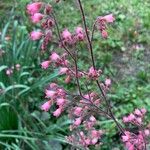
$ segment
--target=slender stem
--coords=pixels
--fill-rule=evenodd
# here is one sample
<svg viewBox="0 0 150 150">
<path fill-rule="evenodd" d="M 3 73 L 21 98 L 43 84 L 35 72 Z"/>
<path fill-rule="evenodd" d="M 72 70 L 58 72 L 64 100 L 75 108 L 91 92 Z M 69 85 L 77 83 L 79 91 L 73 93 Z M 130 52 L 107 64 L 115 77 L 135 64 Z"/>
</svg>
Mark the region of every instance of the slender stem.
<svg viewBox="0 0 150 150">
<path fill-rule="evenodd" d="M 96 68 L 95 63 L 93 52 L 92 48 L 92 44 L 91 44 L 89 35 L 88 34 L 88 28 L 87 28 L 85 16 L 82 5 L 80 0 L 78 0 L 79 5 L 82 17 L 83 22 L 86 35 L 88 47 L 91 54 L 92 63 L 94 70 Z"/>
<path fill-rule="evenodd" d="M 53 11 L 52 15 L 54 19 L 57 31 L 59 39 L 62 45 L 62 46 L 65 50 L 70 56 L 74 61 L 74 58 L 72 54 L 71 53 L 63 43 L 62 40 L 60 32 L 56 18 L 54 13 Z"/>
<path fill-rule="evenodd" d="M 94 69 L 96 69 L 96 67 L 94 57 L 93 51 L 92 44 L 90 40 L 90 39 L 87 28 L 85 16 L 83 8 L 81 2 L 81 0 L 77 0 L 79 4 L 79 6 L 81 13 L 83 23 L 86 35 L 88 47 L 91 55 L 92 63 Z M 101 87 L 99 81 L 98 83 L 98 79 L 96 82 L 100 90 L 105 101 L 110 114 L 112 119 L 113 119 L 119 129 L 122 133 L 123 134 L 124 134 L 124 130 L 120 124 L 116 119 L 114 116 L 112 111 L 111 108 L 110 104 L 105 95 Z"/>
</svg>

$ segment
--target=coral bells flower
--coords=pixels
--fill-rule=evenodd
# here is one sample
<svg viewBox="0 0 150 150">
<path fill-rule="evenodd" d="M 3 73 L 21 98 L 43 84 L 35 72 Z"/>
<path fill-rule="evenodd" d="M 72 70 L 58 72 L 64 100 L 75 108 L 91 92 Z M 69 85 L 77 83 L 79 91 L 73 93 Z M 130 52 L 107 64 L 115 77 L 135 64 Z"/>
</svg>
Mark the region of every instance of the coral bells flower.
<svg viewBox="0 0 150 150">
<path fill-rule="evenodd" d="M 50 63 L 50 61 L 45 61 L 41 63 L 41 67 L 44 69 L 47 69 L 49 67 Z"/>
<path fill-rule="evenodd" d="M 103 30 L 101 33 L 101 34 L 103 38 L 107 38 L 108 36 L 108 34 L 106 30 Z"/>
<path fill-rule="evenodd" d="M 101 70 L 97 70 L 92 67 L 89 69 L 88 76 L 90 79 L 97 79 L 100 75 L 102 71 Z"/>
<path fill-rule="evenodd" d="M 56 94 L 56 92 L 51 90 L 47 90 L 46 88 L 45 95 L 46 93 L 46 98 L 53 98 L 51 99 L 55 98 Z"/>
<path fill-rule="evenodd" d="M 45 111 L 49 111 L 49 110 L 51 106 L 51 101 L 48 101 L 41 106 L 41 110 Z"/>
<path fill-rule="evenodd" d="M 50 57 L 50 59 L 52 62 L 56 62 L 60 60 L 60 57 L 57 53 L 53 52 Z"/>
<path fill-rule="evenodd" d="M 111 84 L 111 79 L 107 78 L 105 81 L 105 84 L 108 88 Z"/>
<path fill-rule="evenodd" d="M 125 145 L 128 150 L 137 150 L 138 147 L 138 150 L 144 150 L 145 148 L 145 143 L 146 145 L 145 140 L 147 139 L 144 139 L 145 137 L 141 131 L 140 130 L 138 134 L 135 134 L 128 131 L 125 131 L 125 135 L 122 135 L 122 141 L 123 141 Z"/>
<path fill-rule="evenodd" d="M 111 14 L 101 17 L 101 19 L 106 21 L 108 23 L 113 23 L 115 19 L 113 15 L 114 14 Z"/>
<path fill-rule="evenodd" d="M 68 68 L 64 67 L 61 67 L 59 71 L 59 74 L 62 75 L 67 73 L 68 72 Z"/>
<path fill-rule="evenodd" d="M 64 106 L 65 102 L 66 104 L 66 99 L 62 98 L 58 98 L 56 101 L 57 105 L 60 107 Z"/>
<path fill-rule="evenodd" d="M 78 118 L 76 118 L 74 122 L 75 127 L 76 126 L 79 126 L 81 124 L 82 120 L 82 118 L 80 117 Z"/>
<path fill-rule="evenodd" d="M 53 114 L 55 117 L 59 117 L 60 116 L 62 112 L 62 108 L 57 108 L 59 109 L 55 109 L 57 110 L 53 112 Z"/>
<path fill-rule="evenodd" d="M 32 15 L 31 18 L 32 22 L 34 23 L 38 23 L 43 19 L 44 15 L 40 13 L 36 13 Z"/>
<path fill-rule="evenodd" d="M 40 31 L 32 31 L 30 34 L 30 38 L 33 40 L 38 40 L 42 37 L 43 33 Z"/>
<path fill-rule="evenodd" d="M 9 68 L 9 69 L 6 70 L 6 73 L 9 77 L 12 73 L 13 75 L 13 70 Z"/>
<path fill-rule="evenodd" d="M 78 41 L 82 41 L 86 38 L 85 37 L 84 31 L 82 27 L 77 27 L 75 31 L 75 37 Z"/>
<path fill-rule="evenodd" d="M 77 107 L 74 109 L 74 113 L 76 116 L 80 116 L 82 114 L 83 108 L 81 107 Z"/>
<path fill-rule="evenodd" d="M 32 15 L 38 12 L 39 12 L 40 8 L 41 10 L 42 4 L 41 2 L 36 2 L 34 3 L 28 4 L 27 6 L 27 10 L 28 14 Z"/>
</svg>

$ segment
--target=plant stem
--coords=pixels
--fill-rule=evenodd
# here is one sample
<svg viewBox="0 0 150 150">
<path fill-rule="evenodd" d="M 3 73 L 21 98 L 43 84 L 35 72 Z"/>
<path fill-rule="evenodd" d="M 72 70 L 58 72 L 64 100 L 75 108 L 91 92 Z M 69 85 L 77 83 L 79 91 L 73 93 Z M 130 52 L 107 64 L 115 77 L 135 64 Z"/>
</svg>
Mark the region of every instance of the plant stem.
<svg viewBox="0 0 150 150">
<path fill-rule="evenodd" d="M 89 49 L 92 61 L 93 68 L 96 69 L 95 61 L 93 51 L 92 44 L 89 36 L 87 27 L 86 22 L 84 11 L 81 3 L 81 0 L 77 0 L 79 4 L 79 6 L 81 13 L 83 23 L 86 35 L 88 47 Z M 105 95 L 102 89 L 98 80 L 96 82 L 100 90 L 105 101 L 111 117 L 114 121 L 122 134 L 124 134 L 124 130 L 120 124 L 116 119 L 111 109 L 111 108 L 110 104 Z"/>
</svg>

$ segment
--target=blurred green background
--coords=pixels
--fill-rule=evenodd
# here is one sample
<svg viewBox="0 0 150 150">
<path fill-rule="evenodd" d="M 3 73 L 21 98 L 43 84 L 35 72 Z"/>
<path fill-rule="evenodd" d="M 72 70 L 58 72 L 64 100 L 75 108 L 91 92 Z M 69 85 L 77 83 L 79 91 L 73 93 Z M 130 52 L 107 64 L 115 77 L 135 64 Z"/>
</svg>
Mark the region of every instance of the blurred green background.
<svg viewBox="0 0 150 150">
<path fill-rule="evenodd" d="M 30 0 L 0 0 L 0 149 L 5 150 L 64 150 L 70 149 L 70 145 L 65 140 L 65 138 L 68 134 L 68 127 L 70 123 L 66 115 L 56 119 L 52 116 L 50 112 L 41 112 L 40 107 L 44 100 L 44 87 L 50 82 L 58 79 L 63 80 L 58 75 L 57 71 L 43 71 L 40 67 L 40 62 L 48 56 L 46 55 L 41 55 L 40 48 L 40 42 L 33 42 L 29 40 L 29 34 L 35 27 L 30 21 L 26 12 L 26 4 L 30 2 Z M 145 107 L 148 111 L 146 121 L 147 123 L 150 119 L 150 46 L 150 4 L 149 0 L 87 0 L 83 2 L 89 29 L 91 29 L 93 23 L 97 16 L 102 16 L 110 13 L 114 14 L 116 19 L 114 24 L 109 27 L 109 38 L 106 40 L 101 39 L 100 35 L 97 31 L 94 36 L 94 55 L 97 56 L 96 66 L 102 68 L 104 71 L 105 76 L 108 76 L 114 81 L 110 92 L 108 95 L 112 101 L 113 111 L 120 121 L 121 121 L 123 115 L 130 113 L 136 108 Z M 66 0 L 57 5 L 53 5 L 61 28 L 68 28 L 71 32 L 77 26 L 82 24 L 78 9 L 77 3 L 73 0 Z M 99 122 L 99 126 L 107 132 L 102 141 L 104 144 L 99 149 L 104 150 L 123 149 L 114 123 L 110 120 L 104 120 Z M 11 76 L 6 76 L 6 69 L 8 68 L 15 67 L 16 64 L 20 64 L 20 71 L 15 70 Z M 82 67 L 88 67 L 86 66 L 83 59 L 78 66 Z M 51 45 L 50 49 L 54 49 L 54 45 Z M 89 148 L 95 150 L 97 148 L 91 147 Z M 55 3 L 50 0 L 49 3 Z M 84 52 L 80 54 L 84 56 Z"/>
</svg>

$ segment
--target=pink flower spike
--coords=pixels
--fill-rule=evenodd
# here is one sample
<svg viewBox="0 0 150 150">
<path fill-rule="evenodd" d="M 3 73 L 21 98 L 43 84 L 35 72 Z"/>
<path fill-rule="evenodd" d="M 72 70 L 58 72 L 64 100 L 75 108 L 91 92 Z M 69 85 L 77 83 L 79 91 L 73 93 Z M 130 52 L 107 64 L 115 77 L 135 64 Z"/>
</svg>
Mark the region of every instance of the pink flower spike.
<svg viewBox="0 0 150 150">
<path fill-rule="evenodd" d="M 63 109 L 60 108 L 56 109 L 53 113 L 53 114 L 55 117 L 59 117 L 61 115 L 62 111 L 62 110 Z"/>
<path fill-rule="evenodd" d="M 40 31 L 32 31 L 30 34 L 30 38 L 33 40 L 38 40 L 42 37 L 43 33 Z"/>
<path fill-rule="evenodd" d="M 115 19 L 113 15 L 111 14 L 104 16 L 101 18 L 103 19 L 108 23 L 113 23 Z"/>
<path fill-rule="evenodd" d="M 27 5 L 27 10 L 28 14 L 32 15 L 38 12 L 39 12 L 40 8 L 41 10 L 42 3 L 40 2 L 37 2 L 33 3 Z"/>
<path fill-rule="evenodd" d="M 47 69 L 49 67 L 50 63 L 50 61 L 45 61 L 41 63 L 41 67 L 44 69 Z"/>
<path fill-rule="evenodd" d="M 45 111 L 49 111 L 49 110 L 51 106 L 51 101 L 48 101 L 41 106 L 41 110 Z"/>
<path fill-rule="evenodd" d="M 34 23 L 38 23 L 43 19 L 44 15 L 40 13 L 36 13 L 32 15 L 31 18 L 32 22 Z"/>
</svg>

